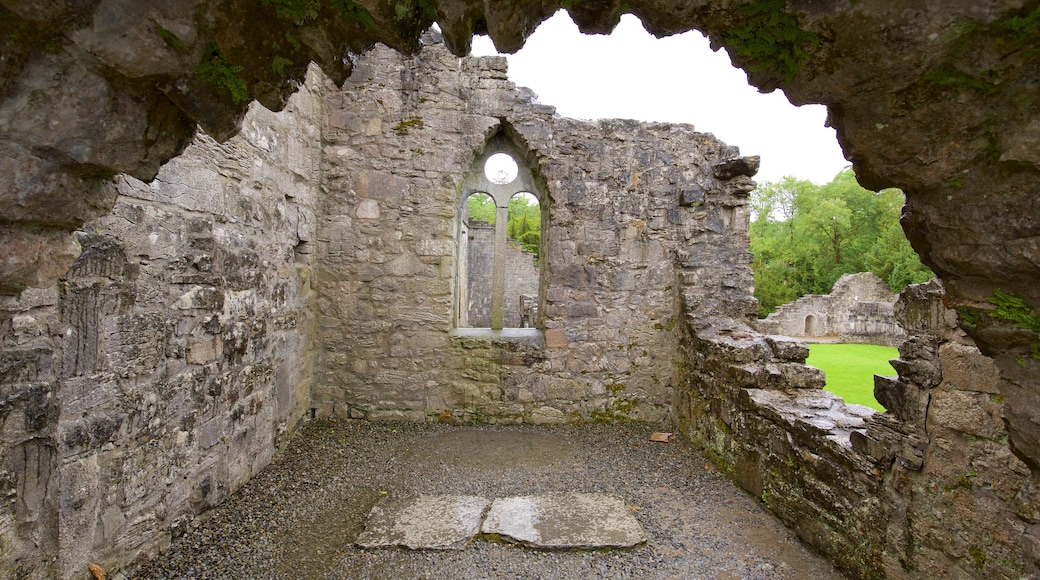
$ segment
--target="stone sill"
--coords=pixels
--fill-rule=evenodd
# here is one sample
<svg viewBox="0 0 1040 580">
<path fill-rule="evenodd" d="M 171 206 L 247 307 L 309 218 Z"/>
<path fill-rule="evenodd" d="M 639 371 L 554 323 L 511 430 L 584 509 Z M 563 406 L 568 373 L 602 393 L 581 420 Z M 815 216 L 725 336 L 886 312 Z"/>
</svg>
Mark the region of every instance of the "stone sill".
<svg viewBox="0 0 1040 580">
<path fill-rule="evenodd" d="M 544 348 L 545 341 L 543 332 L 536 328 L 506 328 L 499 330 L 495 330 L 488 328 L 470 328 L 456 328 L 451 330 L 450 336 L 454 338 L 471 339 L 499 343 L 524 344 L 539 348 Z"/>
</svg>

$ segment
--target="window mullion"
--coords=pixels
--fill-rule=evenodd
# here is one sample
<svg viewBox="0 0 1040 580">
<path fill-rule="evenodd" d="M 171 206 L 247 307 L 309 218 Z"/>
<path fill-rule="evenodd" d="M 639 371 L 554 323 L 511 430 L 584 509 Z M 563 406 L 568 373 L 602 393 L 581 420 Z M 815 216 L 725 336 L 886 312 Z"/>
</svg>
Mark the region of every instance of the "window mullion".
<svg viewBox="0 0 1040 580">
<path fill-rule="evenodd" d="M 504 326 L 505 295 L 506 277 L 506 254 L 508 211 L 508 203 L 505 207 L 497 207 L 495 231 L 491 311 L 491 328 L 495 330 L 501 330 Z"/>
</svg>

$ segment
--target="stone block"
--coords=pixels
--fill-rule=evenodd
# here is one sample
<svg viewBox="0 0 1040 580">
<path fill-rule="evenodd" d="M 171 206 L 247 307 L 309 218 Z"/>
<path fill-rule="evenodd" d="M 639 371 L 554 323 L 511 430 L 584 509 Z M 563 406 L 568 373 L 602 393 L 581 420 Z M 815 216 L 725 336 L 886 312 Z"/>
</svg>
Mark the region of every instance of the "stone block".
<svg viewBox="0 0 1040 580">
<path fill-rule="evenodd" d="M 613 495 L 593 493 L 567 493 L 502 498 L 494 500 L 481 527 L 482 533 L 502 535 L 505 539 L 536 548 L 551 549 L 590 549 L 610 547 L 628 548 L 647 541 L 646 533 L 627 507 L 623 499 Z"/>
<path fill-rule="evenodd" d="M 1005 432 L 1001 414 L 1001 405 L 991 401 L 989 394 L 984 393 L 961 391 L 933 390 L 929 404 L 927 421 L 930 434 L 942 429 L 949 429 L 980 437 L 991 438 Z"/>
<path fill-rule="evenodd" d="M 947 389 L 955 389 L 965 391 L 976 391 L 988 393 L 999 393 L 998 385 L 999 373 L 995 363 L 988 357 L 982 354 L 976 347 L 953 342 L 949 342 L 941 345 L 939 349 L 939 357 L 942 374 L 942 388 Z"/>
<path fill-rule="evenodd" d="M 543 406 L 533 410 L 528 417 L 527 415 L 524 419 L 526 423 L 535 425 L 566 423 L 566 417 L 561 410 L 547 406 Z"/>
<path fill-rule="evenodd" d="M 544 332 L 546 348 L 553 349 L 559 349 L 566 348 L 569 343 L 568 335 L 566 329 L 549 329 Z"/>
<path fill-rule="evenodd" d="M 712 171 L 715 178 L 724 181 L 733 179 L 739 176 L 753 177 L 758 171 L 761 159 L 759 156 L 749 156 L 726 160 L 715 163 L 712 167 Z"/>
<path fill-rule="evenodd" d="M 445 239 L 424 239 L 418 241 L 416 247 L 416 253 L 421 256 L 445 256 L 452 255 L 454 251 L 454 244 L 451 240 Z"/>
<path fill-rule="evenodd" d="M 371 220 L 378 219 L 380 216 L 379 202 L 374 199 L 362 199 L 359 202 L 355 211 L 355 216 L 360 219 L 367 219 Z"/>
<path fill-rule="evenodd" d="M 391 174 L 373 171 L 367 171 L 360 174 L 355 185 L 355 189 L 360 197 L 372 199 L 387 203 L 392 207 L 398 206 L 403 199 L 404 191 L 407 186 L 407 181 Z"/>
<path fill-rule="evenodd" d="M 401 546 L 416 549 L 462 549 L 479 533 L 483 514 L 490 503 L 488 499 L 476 496 L 441 496 L 420 495 L 386 499 L 375 505 L 369 513 L 364 531 L 357 537 L 356 545 L 366 548 Z"/>
<path fill-rule="evenodd" d="M 187 363 L 194 364 L 205 365 L 221 358 L 223 353 L 223 342 L 221 336 L 215 336 L 207 340 L 195 341 L 189 344 L 187 356 Z"/>
<path fill-rule="evenodd" d="M 795 340 L 780 336 L 767 336 L 766 339 L 772 350 L 775 357 L 780 360 L 793 362 L 804 363 L 809 355 L 809 349 L 807 344 L 799 340 Z"/>
<path fill-rule="evenodd" d="M 901 420 L 906 422 L 915 423 L 922 418 L 927 402 L 927 392 L 914 385 L 902 381 L 895 377 L 887 377 L 875 375 L 874 384 L 874 394 L 877 401 L 889 412 Z"/>
</svg>

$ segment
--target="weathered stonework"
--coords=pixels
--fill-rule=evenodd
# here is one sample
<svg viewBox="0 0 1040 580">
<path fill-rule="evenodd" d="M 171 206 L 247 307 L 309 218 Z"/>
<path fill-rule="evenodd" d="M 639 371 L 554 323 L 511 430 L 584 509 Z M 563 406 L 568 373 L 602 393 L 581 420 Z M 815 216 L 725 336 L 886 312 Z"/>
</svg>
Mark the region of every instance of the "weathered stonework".
<svg viewBox="0 0 1040 580">
<path fill-rule="evenodd" d="M 718 178 L 714 166 L 736 162 L 737 150 L 687 126 L 616 121 L 592 123 L 560 118 L 506 79 L 505 58 L 491 57 L 458 60 L 434 42 L 413 58 L 379 47 L 355 62 L 355 73 L 340 90 L 327 86 L 325 196 L 319 246 L 322 357 L 314 396 L 318 413 L 384 419 L 545 423 L 597 419 L 660 419 L 669 415 L 679 370 L 676 307 L 684 284 L 718 300 L 740 295 L 740 307 L 751 306 L 746 203 L 754 167 Z M 458 288 L 457 261 L 462 178 L 490 139 L 502 131 L 523 152 L 548 194 L 543 214 L 544 340 L 529 342 L 451 333 Z M 679 255 L 700 266 L 683 272 L 678 266 Z M 682 204 L 692 191 L 700 200 Z"/>
<path fill-rule="evenodd" d="M 817 390 L 822 377 L 803 366 L 804 345 L 752 332 L 747 249 L 737 244 L 748 163 L 719 153 L 716 166 L 680 159 L 708 181 L 678 191 L 678 213 L 657 223 L 679 180 L 638 171 L 646 164 L 672 167 L 673 161 L 632 158 L 571 193 L 563 185 L 587 176 L 544 161 L 559 153 L 595 168 L 593 153 L 546 142 L 539 126 L 563 135 L 596 135 L 603 156 L 691 135 L 680 127 L 557 121 L 514 94 L 501 74 L 442 56 L 440 65 L 457 79 L 390 74 L 345 106 L 345 93 L 330 95 L 324 154 L 327 199 L 302 193 L 319 179 L 306 171 L 271 188 L 193 186 L 196 177 L 155 186 L 163 195 L 121 176 L 122 199 L 109 180 L 121 172 L 147 181 L 188 145 L 198 125 L 222 142 L 237 132 L 251 96 L 276 111 L 302 83 L 308 62 L 315 61 L 337 84 L 376 40 L 408 52 L 435 18 L 453 54 L 466 53 L 472 32 L 488 31 L 502 50 L 515 50 L 556 4 L 438 0 L 410 4 L 362 0 L 363 11 L 346 12 L 327 2 L 294 15 L 282 2 L 177 0 L 160 5 L 119 0 L 79 3 L 0 0 L 0 236 L 6 249 L 0 279 L 2 302 L 0 484 L 12 502 L 0 510 L 0 572 L 24 578 L 82 575 L 86 553 L 113 567 L 163 545 L 177 519 L 218 499 L 269 458 L 283 417 L 288 431 L 305 408 L 307 390 L 323 411 L 421 419 L 469 420 L 493 411 L 497 420 L 559 421 L 606 403 L 603 418 L 617 417 L 603 389 L 634 360 L 604 318 L 634 305 L 597 299 L 626 294 L 633 263 L 648 263 L 637 281 L 655 307 L 674 291 L 669 309 L 630 314 L 663 329 L 625 328 L 648 353 L 624 387 L 657 411 L 671 384 L 687 433 L 705 445 L 735 478 L 852 575 L 1013 577 L 1036 575 L 1040 436 L 1036 331 L 1024 317 L 997 310 L 995 289 L 1014 296 L 1031 316 L 1039 304 L 1038 204 L 1037 3 L 958 1 L 907 8 L 872 0 L 847 3 L 660 1 L 567 4 L 583 31 L 609 31 L 623 10 L 634 12 L 655 35 L 701 28 L 764 90 L 782 86 L 792 103 L 827 103 L 830 121 L 864 186 L 902 188 L 908 197 L 902 222 L 915 248 L 946 284 L 946 305 L 930 299 L 903 315 L 912 335 L 901 349 L 900 381 L 880 381 L 878 392 L 892 412 L 867 419 Z M 566 253 L 545 262 L 558 291 L 545 290 L 544 334 L 498 341 L 460 334 L 445 340 L 452 314 L 452 254 L 453 185 L 436 179 L 464 167 L 505 116 L 545 180 L 562 236 L 552 242 Z M 459 116 L 393 117 L 425 107 L 430 96 L 474 105 L 474 124 L 442 167 L 386 140 L 391 130 L 416 131 L 432 142 Z M 240 163 L 273 143 L 249 137 L 255 144 L 198 142 L 222 170 L 197 163 L 200 183 L 254 183 L 273 166 Z M 465 373 L 451 399 L 422 375 L 459 369 L 408 366 L 415 357 L 435 365 L 448 350 Z M 914 323 L 951 316 L 942 307 L 957 306 L 962 325 L 994 363 L 978 356 L 958 333 Z M 521 391 L 523 369 L 537 366 L 563 381 Z M 430 291 L 423 308 L 395 309 L 398 289 L 411 298 Z M 323 338 L 320 373 L 312 373 L 305 345 Z M 666 379 L 646 375 L 663 354 L 676 362 Z M 307 292 L 316 275 L 315 251 L 320 257 L 320 302 Z M 317 301 L 323 330 L 315 330 L 307 305 Z M 367 380 L 388 386 L 385 406 Z M 475 105 L 466 93 L 482 84 L 488 89 Z M 341 376 L 360 389 L 350 393 L 332 382 Z M 623 174 L 634 179 L 607 185 L 599 179 Z M 392 368 L 370 368 L 369 353 Z M 295 197 L 273 192 L 290 184 Z M 995 429 L 1000 413 L 1008 438 Z M 589 373 L 589 393 L 577 393 Z"/>
<path fill-rule="evenodd" d="M 320 74 L 314 74 L 281 115 L 253 106 L 240 136 L 222 145 L 201 134 L 179 159 L 163 167 L 150 185 L 125 176 L 110 184 L 116 203 L 111 215 L 88 222 L 76 237 L 83 251 L 57 286 L 4 300 L 0 412 L 5 419 L 0 434 L 0 478 L 4 495 L 18 499 L 0 506 L 0 576 L 30 578 L 85 577 L 89 561 L 111 570 L 164 549 L 193 516 L 222 501 L 269 462 L 308 408 L 310 398 L 312 269 L 309 245 L 315 240 L 320 141 Z"/>
<path fill-rule="evenodd" d="M 900 377 L 878 377 L 875 391 L 888 414 L 842 403 L 835 395 L 812 389 L 799 389 L 780 369 L 770 370 L 771 363 L 747 363 L 791 356 L 803 360 L 808 351 L 788 348 L 782 340 L 765 338 L 729 327 L 723 332 L 697 332 L 687 338 L 687 358 L 691 366 L 684 379 L 678 411 L 683 431 L 702 443 L 718 464 L 740 485 L 767 505 L 806 542 L 830 557 L 851 577 L 928 578 L 942 577 L 1007 578 L 1027 577 L 1036 573 L 1035 541 L 1038 499 L 1027 467 L 1010 452 L 1002 419 L 1003 402 L 997 391 L 996 367 L 955 324 L 956 314 L 944 307 L 942 287 L 935 283 L 908 287 L 896 305 L 896 316 L 910 334 L 893 363 Z"/>
<path fill-rule="evenodd" d="M 834 285 L 831 293 L 827 295 L 808 295 L 781 306 L 764 320 L 760 320 L 756 325 L 760 332 L 767 334 L 777 334 L 809 339 L 826 337 L 839 339 L 843 342 L 876 344 L 898 346 L 906 337 L 906 332 L 896 321 L 893 310 L 897 295 L 891 292 L 886 284 L 872 272 L 843 275 Z"/>
<path fill-rule="evenodd" d="M 458 264 L 463 264 L 461 243 L 468 237 L 465 272 L 460 268 L 459 284 L 468 283 L 468 300 L 465 305 L 460 301 L 457 308 L 468 308 L 467 324 L 459 326 L 490 327 L 491 309 L 492 278 L 494 259 L 494 227 L 480 222 L 468 224 L 467 229 L 458 236 L 459 251 Z M 541 275 L 534 256 L 514 242 L 506 243 L 505 252 L 506 285 L 505 290 L 505 327 L 518 328 L 523 326 L 520 296 L 524 295 L 538 297 Z"/>
</svg>

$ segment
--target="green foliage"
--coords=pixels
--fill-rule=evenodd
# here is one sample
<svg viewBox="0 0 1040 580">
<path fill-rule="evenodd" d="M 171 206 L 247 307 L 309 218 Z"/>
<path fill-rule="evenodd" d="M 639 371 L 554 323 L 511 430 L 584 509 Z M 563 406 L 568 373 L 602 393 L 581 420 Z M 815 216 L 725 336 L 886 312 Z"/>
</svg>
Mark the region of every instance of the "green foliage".
<svg viewBox="0 0 1040 580">
<path fill-rule="evenodd" d="M 538 259 L 540 255 L 541 215 L 540 206 L 535 198 L 524 195 L 517 195 L 510 199 L 508 210 L 507 236 L 522 247 L 526 251 Z M 467 200 L 467 206 L 468 216 L 471 221 L 479 221 L 494 225 L 496 221 L 496 215 L 497 209 L 493 200 L 489 195 L 481 193 L 474 193 Z"/>
<path fill-rule="evenodd" d="M 751 203 L 756 216 L 749 229 L 754 260 L 751 265 L 755 281 L 755 295 L 759 302 L 759 315 L 766 316 L 779 306 L 803 295 L 827 293 L 842 274 L 871 271 L 883 278 L 893 291 L 899 291 L 908 284 L 927 281 L 934 275 L 922 263 L 907 241 L 898 222 L 904 200 L 900 190 L 889 189 L 874 193 L 859 186 L 852 171 L 847 170 L 838 174 L 830 183 L 820 186 L 807 181 L 787 177 L 776 183 L 765 183 L 752 194 Z"/>
<path fill-rule="evenodd" d="M 264 5 L 273 7 L 277 16 L 283 20 L 289 21 L 299 26 L 310 20 L 317 19 L 321 5 L 320 0 L 261 0 Z"/>
<path fill-rule="evenodd" d="M 842 397 L 846 402 L 868 406 L 881 411 L 885 410 L 876 400 L 873 393 L 874 375 L 893 376 L 897 374 L 888 361 L 899 357 L 897 348 L 883 346 L 859 344 L 809 344 L 810 353 L 806 363 L 825 371 L 826 377 L 825 389 Z"/>
<path fill-rule="evenodd" d="M 476 193 L 469 196 L 467 200 L 468 217 L 472 221 L 479 221 L 494 225 L 496 222 L 496 207 L 494 201 L 489 195 L 481 193 Z"/>
<path fill-rule="evenodd" d="M 724 36 L 724 43 L 729 50 L 748 61 L 748 68 L 753 72 L 775 69 L 789 83 L 809 58 L 809 52 L 818 45 L 819 39 L 816 34 L 801 29 L 794 15 L 785 11 L 786 0 L 761 0 L 737 7 L 736 12 L 747 19 L 743 25 L 729 29 Z"/>
<path fill-rule="evenodd" d="M 331 0 L 332 5 L 340 11 L 348 21 L 352 21 L 356 22 L 365 28 L 370 28 L 376 23 L 367 9 L 356 2 L 352 0 Z"/>
<path fill-rule="evenodd" d="M 251 100 L 251 96 L 248 88 L 243 80 L 239 75 L 245 68 L 241 66 L 231 65 L 220 53 L 215 45 L 211 45 L 208 55 L 195 69 L 196 74 L 200 80 L 217 86 L 228 92 L 235 104 L 241 104 Z"/>
<path fill-rule="evenodd" d="M 523 195 L 517 195 L 510 199 L 508 210 L 507 235 L 521 245 L 525 251 L 534 255 L 535 259 L 539 258 L 541 228 L 541 214 L 539 204 L 533 199 Z"/>
<path fill-rule="evenodd" d="M 293 63 L 292 61 L 277 55 L 273 57 L 271 66 L 273 71 L 279 76 L 282 77 L 286 76 L 286 68 Z"/>
<path fill-rule="evenodd" d="M 995 288 L 993 297 L 988 300 L 997 308 L 990 312 L 990 316 L 995 319 L 1011 323 L 1022 329 L 1040 332 L 1040 314 L 1034 309 L 1021 297 L 1005 293 Z"/>
</svg>

